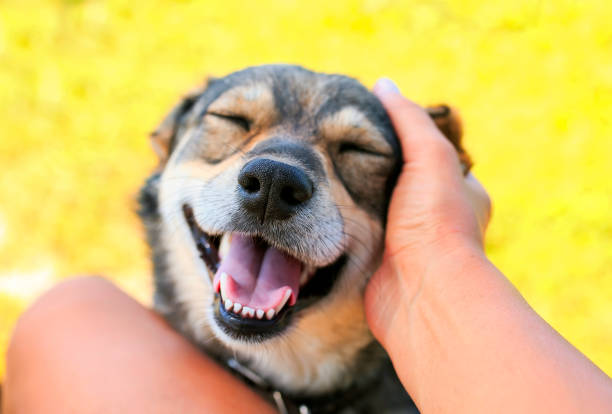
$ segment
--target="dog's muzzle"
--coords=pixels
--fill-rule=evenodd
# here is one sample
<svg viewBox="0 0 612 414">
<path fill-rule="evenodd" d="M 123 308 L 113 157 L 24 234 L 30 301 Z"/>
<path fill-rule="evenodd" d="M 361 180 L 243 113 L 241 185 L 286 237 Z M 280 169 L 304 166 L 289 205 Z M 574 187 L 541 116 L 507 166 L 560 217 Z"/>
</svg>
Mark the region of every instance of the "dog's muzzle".
<svg viewBox="0 0 612 414">
<path fill-rule="evenodd" d="M 310 303 L 313 298 L 325 295 L 329 292 L 339 270 L 346 260 L 343 256 L 327 266 L 318 268 L 301 261 L 291 254 L 291 248 L 278 246 L 273 238 L 265 238 L 250 232 L 244 233 L 238 229 L 216 236 L 210 236 L 200 228 L 191 207 L 185 204 L 183 211 L 201 256 L 213 275 L 212 282 L 216 294 L 215 303 L 215 314 L 217 321 L 229 335 L 243 338 L 255 335 L 260 339 L 270 334 L 274 334 L 284 329 L 298 299 L 311 298 L 300 303 Z M 279 228 L 308 207 L 316 188 L 303 168 L 260 156 L 249 161 L 241 169 L 237 178 L 237 194 L 244 220 L 262 228 Z"/>
</svg>

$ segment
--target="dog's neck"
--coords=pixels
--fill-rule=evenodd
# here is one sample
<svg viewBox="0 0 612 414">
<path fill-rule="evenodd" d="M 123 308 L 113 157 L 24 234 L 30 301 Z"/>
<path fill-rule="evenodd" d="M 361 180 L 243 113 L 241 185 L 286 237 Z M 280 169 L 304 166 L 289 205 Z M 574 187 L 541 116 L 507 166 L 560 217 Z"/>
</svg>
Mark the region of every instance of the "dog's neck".
<svg viewBox="0 0 612 414">
<path fill-rule="evenodd" d="M 388 359 L 384 360 L 375 375 L 369 376 L 367 380 L 355 381 L 351 386 L 321 395 L 313 396 L 294 395 L 280 391 L 271 385 L 263 378 L 249 368 L 233 358 L 228 358 L 225 363 L 228 369 L 257 391 L 262 396 L 275 406 L 280 414 L 328 414 L 385 412 L 419 413 L 410 398 L 401 385 Z"/>
</svg>

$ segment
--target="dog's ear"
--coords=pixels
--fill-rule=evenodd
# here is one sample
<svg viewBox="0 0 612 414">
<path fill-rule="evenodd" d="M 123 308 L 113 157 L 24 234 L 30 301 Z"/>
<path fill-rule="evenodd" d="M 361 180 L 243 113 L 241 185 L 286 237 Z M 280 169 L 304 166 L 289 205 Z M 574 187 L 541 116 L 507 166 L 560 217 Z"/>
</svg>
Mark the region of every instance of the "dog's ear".
<svg viewBox="0 0 612 414">
<path fill-rule="evenodd" d="M 188 114 L 213 78 L 208 78 L 203 84 L 195 88 L 187 93 L 162 121 L 159 125 L 150 135 L 150 141 L 154 151 L 158 155 L 160 167 L 163 167 L 167 161 L 172 151 L 176 145 L 176 135 L 182 119 Z"/>
<path fill-rule="evenodd" d="M 461 119 L 456 109 L 443 104 L 426 107 L 426 110 L 438 128 L 448 139 L 453 145 L 457 151 L 465 174 L 467 174 L 472 166 L 472 162 L 470 157 L 462 146 L 462 124 Z"/>
</svg>

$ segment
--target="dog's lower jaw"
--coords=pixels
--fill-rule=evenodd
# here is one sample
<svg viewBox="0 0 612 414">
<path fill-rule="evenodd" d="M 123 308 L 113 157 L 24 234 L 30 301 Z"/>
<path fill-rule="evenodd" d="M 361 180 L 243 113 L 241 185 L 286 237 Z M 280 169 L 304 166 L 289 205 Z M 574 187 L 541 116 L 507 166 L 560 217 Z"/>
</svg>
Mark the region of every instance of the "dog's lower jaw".
<svg viewBox="0 0 612 414">
<path fill-rule="evenodd" d="M 365 377 L 375 372 L 380 360 L 372 357 L 362 358 L 363 353 L 373 342 L 363 314 L 363 307 L 360 295 L 354 295 L 354 300 L 344 303 L 342 308 L 333 307 L 333 303 L 326 304 L 322 299 L 321 307 L 309 309 L 293 321 L 287 332 L 259 343 L 249 343 L 233 340 L 225 335 L 212 319 L 211 326 L 216 337 L 221 339 L 230 356 L 236 356 L 241 362 L 262 377 L 273 387 L 291 395 L 309 396 L 327 394 L 349 387 L 357 378 Z M 336 329 L 321 328 L 323 319 L 332 324 Z M 207 346 L 208 351 L 214 351 Z"/>
</svg>

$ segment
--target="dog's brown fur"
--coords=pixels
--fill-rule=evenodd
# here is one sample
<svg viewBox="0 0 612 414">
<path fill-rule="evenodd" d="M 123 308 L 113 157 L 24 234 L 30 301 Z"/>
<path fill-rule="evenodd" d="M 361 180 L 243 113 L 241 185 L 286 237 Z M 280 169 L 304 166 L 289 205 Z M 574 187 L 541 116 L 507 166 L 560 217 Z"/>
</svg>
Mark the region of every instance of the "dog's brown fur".
<svg viewBox="0 0 612 414">
<path fill-rule="evenodd" d="M 152 144 L 159 157 L 159 167 L 142 191 L 141 212 L 153 251 L 156 277 L 156 309 L 186 336 L 219 359 L 235 356 L 275 387 L 291 395 L 315 397 L 370 383 L 386 357 L 374 341 L 364 317 L 362 295 L 367 280 L 379 265 L 383 247 L 387 203 L 401 160 L 398 144 L 389 120 L 378 100 L 354 80 L 339 75 L 324 75 L 289 66 L 269 66 L 249 69 L 209 83 L 188 94 L 152 134 Z M 214 234 L 237 231 L 255 234 L 310 266 L 322 268 L 346 255 L 347 260 L 331 290 L 323 296 L 292 309 L 290 322 L 278 334 L 262 339 L 237 338 L 218 325 L 218 303 L 211 285 L 210 270 L 203 264 L 180 209 L 186 203 L 193 207 L 195 219 L 207 233 Z M 226 218 L 237 208 L 232 199 L 238 171 L 264 149 L 268 158 L 304 169 L 315 181 L 317 191 L 308 208 L 314 219 L 300 217 L 268 225 L 277 226 L 273 237 L 267 228 Z M 461 124 L 455 111 L 443 105 L 427 108 L 437 126 L 455 145 L 467 172 L 471 163 L 461 144 Z M 293 153 L 279 150 L 284 145 L 308 149 L 321 166 L 318 170 Z M 282 236 L 287 225 L 291 231 Z"/>
</svg>

